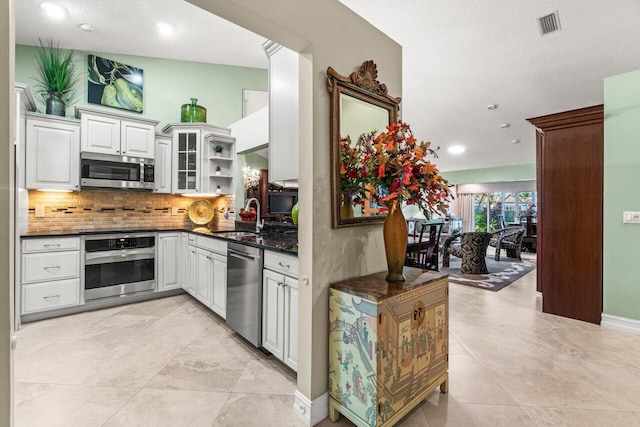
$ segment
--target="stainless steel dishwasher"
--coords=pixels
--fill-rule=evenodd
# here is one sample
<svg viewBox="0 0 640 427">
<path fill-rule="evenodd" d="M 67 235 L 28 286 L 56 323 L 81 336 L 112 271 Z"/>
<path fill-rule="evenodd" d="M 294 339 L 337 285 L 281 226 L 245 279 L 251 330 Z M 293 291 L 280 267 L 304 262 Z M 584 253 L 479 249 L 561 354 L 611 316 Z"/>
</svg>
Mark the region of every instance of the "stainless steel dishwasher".
<svg viewBox="0 0 640 427">
<path fill-rule="evenodd" d="M 262 347 L 262 266 L 263 249 L 232 243 L 228 243 L 227 274 L 227 299 L 226 324 L 235 331 L 257 347 Z"/>
</svg>

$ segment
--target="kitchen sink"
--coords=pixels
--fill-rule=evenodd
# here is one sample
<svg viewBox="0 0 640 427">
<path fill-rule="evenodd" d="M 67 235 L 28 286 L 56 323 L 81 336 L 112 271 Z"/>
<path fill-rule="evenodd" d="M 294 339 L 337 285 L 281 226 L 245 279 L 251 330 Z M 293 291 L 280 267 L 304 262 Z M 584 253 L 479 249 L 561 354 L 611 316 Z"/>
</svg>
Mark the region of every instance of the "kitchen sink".
<svg viewBox="0 0 640 427">
<path fill-rule="evenodd" d="M 221 237 L 239 237 L 254 236 L 258 236 L 258 234 L 254 232 L 248 231 L 218 231 L 211 233 L 214 235 L 218 235 Z"/>
</svg>

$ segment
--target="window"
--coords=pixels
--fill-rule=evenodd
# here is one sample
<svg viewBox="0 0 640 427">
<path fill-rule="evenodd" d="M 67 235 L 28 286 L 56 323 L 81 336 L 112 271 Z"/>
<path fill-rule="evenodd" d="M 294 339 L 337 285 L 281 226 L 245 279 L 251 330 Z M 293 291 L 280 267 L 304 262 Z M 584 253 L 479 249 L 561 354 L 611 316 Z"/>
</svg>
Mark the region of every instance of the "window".
<svg viewBox="0 0 640 427">
<path fill-rule="evenodd" d="M 526 214 L 531 211 L 532 205 L 534 211 L 537 200 L 537 196 L 536 192 L 495 192 L 493 193 L 478 193 L 474 194 L 474 229 L 478 232 L 490 232 L 498 230 L 512 224 L 518 224 L 525 220 Z"/>
</svg>

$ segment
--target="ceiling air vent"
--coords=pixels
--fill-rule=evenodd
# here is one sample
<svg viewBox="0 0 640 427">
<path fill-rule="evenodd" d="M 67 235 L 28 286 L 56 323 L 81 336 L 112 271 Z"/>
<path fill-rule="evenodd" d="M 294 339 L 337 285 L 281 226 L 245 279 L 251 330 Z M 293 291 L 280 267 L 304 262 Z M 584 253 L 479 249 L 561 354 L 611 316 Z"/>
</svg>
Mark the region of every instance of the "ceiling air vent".
<svg viewBox="0 0 640 427">
<path fill-rule="evenodd" d="M 558 11 L 552 13 L 544 16 L 540 18 L 538 18 L 538 22 L 541 33 L 543 35 L 556 31 L 560 29 L 560 24 L 559 20 Z"/>
</svg>

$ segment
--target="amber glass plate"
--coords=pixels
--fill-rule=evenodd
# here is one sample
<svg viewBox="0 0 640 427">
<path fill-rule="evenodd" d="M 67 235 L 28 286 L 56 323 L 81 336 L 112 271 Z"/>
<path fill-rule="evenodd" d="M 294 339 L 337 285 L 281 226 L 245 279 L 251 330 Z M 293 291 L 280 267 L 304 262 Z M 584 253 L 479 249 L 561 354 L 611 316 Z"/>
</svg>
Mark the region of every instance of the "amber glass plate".
<svg viewBox="0 0 640 427">
<path fill-rule="evenodd" d="M 190 206 L 188 210 L 188 215 L 192 222 L 199 225 L 207 224 L 213 219 L 214 215 L 214 207 L 209 201 L 205 200 L 198 200 L 193 202 Z"/>
</svg>

